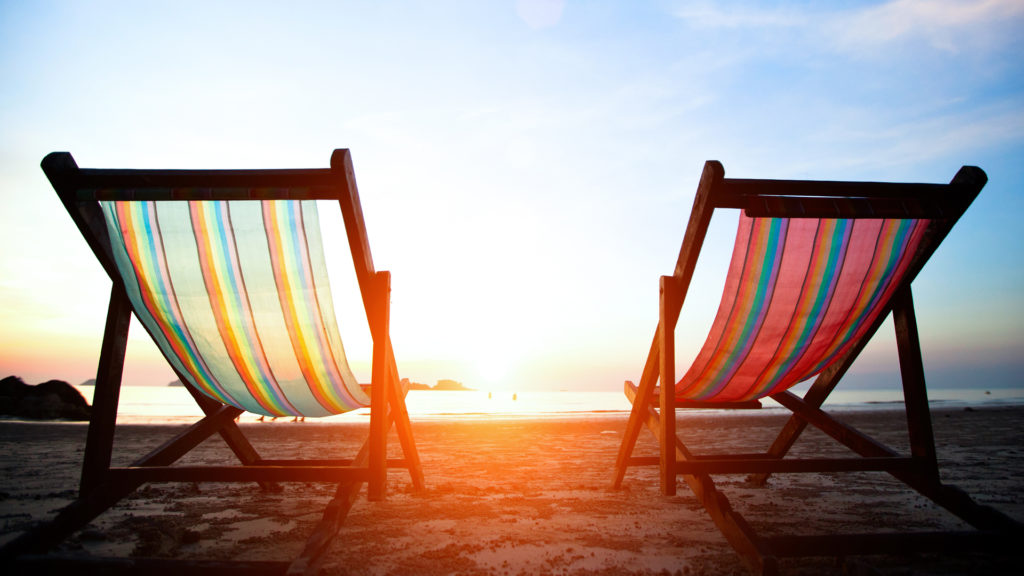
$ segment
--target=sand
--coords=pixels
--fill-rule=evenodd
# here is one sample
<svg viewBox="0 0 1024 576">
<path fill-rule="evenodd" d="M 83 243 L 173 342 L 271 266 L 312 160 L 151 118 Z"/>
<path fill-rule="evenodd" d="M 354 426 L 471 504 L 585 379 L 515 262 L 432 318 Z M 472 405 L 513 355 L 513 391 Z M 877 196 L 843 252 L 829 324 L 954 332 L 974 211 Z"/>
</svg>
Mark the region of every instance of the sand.
<svg viewBox="0 0 1024 576">
<path fill-rule="evenodd" d="M 357 575 L 420 574 L 747 574 L 743 565 L 683 484 L 675 498 L 659 495 L 655 468 L 630 469 L 624 490 L 609 490 L 614 460 L 626 420 L 622 414 L 583 419 L 453 420 L 413 422 L 427 481 L 426 491 L 414 493 L 404 470 L 391 472 L 389 499 L 373 504 L 360 497 L 326 558 L 323 573 Z M 147 485 L 63 543 L 58 551 L 67 554 L 285 561 L 298 554 L 334 488 L 325 485 L 287 484 L 281 492 L 264 492 L 251 485 L 205 483 Z M 721 477 L 719 484 L 755 527 L 769 534 L 816 534 L 897 529 L 926 530 L 963 529 L 967 527 L 882 473 L 778 475 L 764 488 L 749 487 L 740 476 Z M 74 498 L 86 431 L 82 424 L 0 422 L 0 545 L 37 521 L 47 519 Z M 934 418 L 942 478 L 1018 520 L 1024 519 L 1024 407 L 935 411 Z M 784 560 L 781 567 L 787 574 L 1020 574 L 1024 557 L 998 554 L 964 555 L 945 549 L 934 553 L 863 557 L 846 561 L 831 558 Z M 362 426 L 355 424 L 322 425 L 281 421 L 241 425 L 264 457 L 349 457 L 361 440 Z M 695 448 L 716 439 L 718 451 L 763 449 L 781 423 L 779 414 L 763 413 L 681 417 L 679 427 Z M 116 439 L 114 463 L 120 465 L 161 444 L 177 427 L 122 426 Z M 907 445 L 902 412 L 847 412 L 841 418 L 900 449 Z M 212 438 L 187 457 L 189 462 L 226 463 L 229 457 L 219 438 Z M 809 433 L 797 450 L 807 455 L 844 455 L 819 433 Z M 637 453 L 654 455 L 655 443 L 645 429 Z"/>
</svg>

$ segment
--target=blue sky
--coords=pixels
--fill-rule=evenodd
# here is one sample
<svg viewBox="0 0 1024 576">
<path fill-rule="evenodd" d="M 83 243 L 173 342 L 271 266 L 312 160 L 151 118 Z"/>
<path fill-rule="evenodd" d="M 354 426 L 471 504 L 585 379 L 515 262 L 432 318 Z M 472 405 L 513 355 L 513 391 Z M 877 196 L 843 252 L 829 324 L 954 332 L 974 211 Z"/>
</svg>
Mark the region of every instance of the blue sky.
<svg viewBox="0 0 1024 576">
<path fill-rule="evenodd" d="M 424 383 L 450 377 L 480 388 L 544 387 L 619 390 L 622 380 L 638 378 L 656 324 L 658 276 L 672 271 L 703 161 L 722 160 L 728 176 L 945 182 L 965 163 L 985 168 L 991 181 L 914 285 L 929 381 L 936 385 L 1024 386 L 1024 258 L 1019 224 L 1024 197 L 1024 3 L 897 0 L 893 2 L 288 2 L 0 2 L 0 295 L 0 375 L 15 374 L 33 382 L 56 377 L 77 383 L 94 375 L 109 286 L 37 165 L 52 150 L 70 150 L 83 167 L 326 167 L 332 148 L 351 148 L 377 268 L 393 271 L 392 333 L 402 375 Z M 734 234 L 735 214 L 716 218 L 678 333 L 680 364 L 695 356 L 716 309 Z M 137 325 L 132 331 L 126 380 L 129 384 L 163 383 L 173 378 Z M 891 329 L 886 326 L 853 375 L 856 381 L 895 382 Z M 368 376 L 369 339 L 358 310 L 340 305 L 344 333 L 356 373 Z M 341 292 L 348 266 L 341 258 L 333 285 Z"/>
</svg>

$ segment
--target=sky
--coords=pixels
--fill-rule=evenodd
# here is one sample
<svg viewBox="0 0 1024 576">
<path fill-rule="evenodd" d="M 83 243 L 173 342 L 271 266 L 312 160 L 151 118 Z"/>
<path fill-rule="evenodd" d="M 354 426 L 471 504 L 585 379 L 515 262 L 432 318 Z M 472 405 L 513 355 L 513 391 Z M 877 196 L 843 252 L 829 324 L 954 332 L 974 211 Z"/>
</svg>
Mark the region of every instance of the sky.
<svg viewBox="0 0 1024 576">
<path fill-rule="evenodd" d="M 914 290 L 928 382 L 935 386 L 1024 387 L 1024 254 L 1020 221 L 1024 199 L 1024 3 L 1015 0 L 839 2 L 584 2 L 543 0 L 390 2 L 23 2 L 0 0 L 0 372 L 33 383 L 55 378 L 77 383 L 94 377 L 110 284 L 38 167 L 49 151 L 70 151 L 83 168 L 326 168 L 334 148 L 350 148 L 376 268 L 392 271 L 392 338 L 401 376 L 429 384 L 448 378 L 481 389 L 581 389 L 619 391 L 625 379 L 638 380 L 657 322 L 659 275 L 672 273 L 704 161 L 721 160 L 727 177 L 948 182 L 962 164 L 982 167 L 990 182 L 915 282 Z M 677 331 L 678 373 L 696 355 L 717 309 L 735 231 L 736 213 L 716 214 Z M 369 379 L 370 338 L 361 310 L 349 292 L 351 264 L 342 245 L 330 268 L 348 355 L 358 377 Z M 849 376 L 855 385 L 898 383 L 891 323 L 885 324 Z M 132 324 L 125 384 L 165 384 L 175 377 L 138 324 Z M 329 208 L 322 211 L 329 246 L 343 242 L 338 222 Z"/>
</svg>

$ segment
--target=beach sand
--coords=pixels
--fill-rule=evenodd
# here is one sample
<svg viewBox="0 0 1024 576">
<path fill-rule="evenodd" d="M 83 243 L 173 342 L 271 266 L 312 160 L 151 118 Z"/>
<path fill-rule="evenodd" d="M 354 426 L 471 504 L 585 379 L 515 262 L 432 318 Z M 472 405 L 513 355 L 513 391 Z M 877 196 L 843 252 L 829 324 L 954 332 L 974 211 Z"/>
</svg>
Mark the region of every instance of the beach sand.
<svg viewBox="0 0 1024 576">
<path fill-rule="evenodd" d="M 357 575 L 416 574 L 747 574 L 744 566 L 682 482 L 677 497 L 660 496 L 656 468 L 630 468 L 624 490 L 610 490 L 614 460 L 627 419 L 621 413 L 584 419 L 428 420 L 413 422 L 427 482 L 426 491 L 412 492 L 406 471 L 392 470 L 387 501 L 367 503 L 364 490 L 326 557 L 323 573 Z M 62 554 L 140 556 L 236 560 L 288 560 L 297 555 L 334 490 L 328 485 L 287 483 L 281 492 L 265 492 L 250 484 L 147 485 L 61 544 Z M 748 486 L 742 476 L 723 476 L 719 482 L 735 507 L 765 534 L 815 534 L 903 529 L 918 530 L 966 529 L 964 524 L 882 473 L 777 475 L 765 489 Z M 942 478 L 1018 520 L 1024 520 L 1024 408 L 937 409 L 933 414 Z M 82 424 L 0 422 L 0 545 L 37 521 L 49 518 L 75 497 L 86 429 Z M 862 557 L 846 561 L 829 558 L 783 560 L 782 572 L 791 574 L 1021 574 L 1024 557 L 998 554 L 965 555 L 945 549 L 936 553 Z M 347 457 L 353 454 L 366 427 L 356 424 L 317 424 L 280 421 L 241 425 L 264 457 Z M 714 451 L 765 449 L 784 416 L 767 412 L 681 416 L 678 426 L 695 450 L 715 440 Z M 845 412 L 841 418 L 901 450 L 907 446 L 904 417 L 899 411 Z M 113 462 L 120 466 L 162 443 L 177 427 L 136 425 L 119 428 Z M 818 432 L 809 431 L 796 450 L 805 455 L 844 455 Z M 227 451 L 217 436 L 203 443 L 186 461 L 228 463 Z M 644 429 L 636 454 L 655 455 L 653 436 Z"/>
</svg>

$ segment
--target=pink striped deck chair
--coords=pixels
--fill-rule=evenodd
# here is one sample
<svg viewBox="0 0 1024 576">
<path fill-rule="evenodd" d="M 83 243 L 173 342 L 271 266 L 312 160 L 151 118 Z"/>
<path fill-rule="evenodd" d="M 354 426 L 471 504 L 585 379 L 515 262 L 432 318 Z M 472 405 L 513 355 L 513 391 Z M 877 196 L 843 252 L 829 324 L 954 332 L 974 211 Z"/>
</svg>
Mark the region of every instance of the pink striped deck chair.
<svg viewBox="0 0 1024 576">
<path fill-rule="evenodd" d="M 371 501 L 385 497 L 388 467 L 408 467 L 414 488 L 423 487 L 423 477 L 389 338 L 390 274 L 374 270 L 349 151 L 335 150 L 328 169 L 270 170 L 130 170 L 80 169 L 69 153 L 52 153 L 41 164 L 67 210 L 113 282 L 99 365 L 78 498 L 53 520 L 4 547 L 6 558 L 44 552 L 146 482 L 253 482 L 270 489 L 285 481 L 334 483 L 339 488 L 304 550 L 292 561 L 245 566 L 270 573 L 316 573 L 323 554 L 365 482 Z M 115 422 L 131 313 L 136 316 L 206 416 L 129 467 L 111 467 Z M 370 406 L 368 438 L 359 453 L 345 460 L 270 460 L 261 458 L 234 420 L 245 411 L 266 416 L 318 417 L 336 414 Z M 350 370 L 336 321 L 318 218 L 318 200 L 338 201 L 373 342 L 371 383 L 366 392 Z M 220 434 L 242 466 L 185 466 L 172 464 L 212 434 Z M 388 461 L 386 437 L 394 424 L 405 458 Z M 159 569 L 186 572 L 205 569 L 201 560 L 167 560 L 176 563 Z"/>
<path fill-rule="evenodd" d="M 682 475 L 729 542 L 756 573 L 775 573 L 778 557 L 940 549 L 947 542 L 1007 542 L 1008 534 L 1021 535 L 1021 525 L 991 508 L 978 505 L 960 491 L 940 482 L 910 283 L 988 180 L 980 168 L 963 167 L 949 185 L 726 179 L 721 163 L 706 163 L 673 276 L 662 277 L 659 324 L 638 386 L 626 381 L 625 391 L 633 406 L 617 459 L 614 486 L 620 488 L 629 466 L 659 465 L 661 492 L 675 495 L 677 477 Z M 762 485 L 772 473 L 886 471 L 978 529 L 964 534 L 924 534 L 761 537 L 729 504 L 710 477 L 717 474 L 747 474 Z M 912 453 L 906 457 L 821 410 L 823 403 L 890 312 L 894 318 Z M 715 209 L 741 209 L 736 241 L 720 306 L 702 350 L 680 380 L 676 380 L 674 332 L 711 217 Z M 676 432 L 676 410 L 691 408 L 757 408 L 766 396 L 794 412 L 767 452 L 750 454 L 695 454 Z M 786 455 L 809 423 L 859 455 L 851 458 L 795 459 Z M 647 424 L 661 446 L 657 457 L 632 456 L 639 431 Z M 803 399 L 789 391 L 793 385 L 816 378 Z"/>
</svg>

